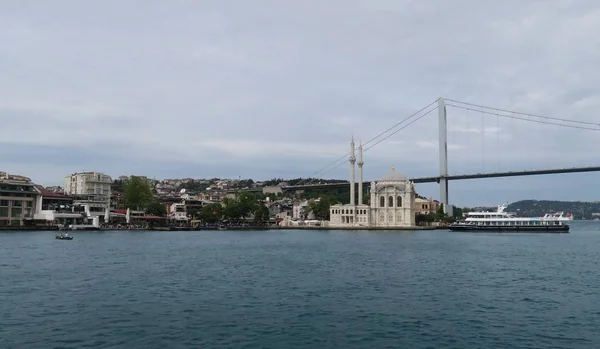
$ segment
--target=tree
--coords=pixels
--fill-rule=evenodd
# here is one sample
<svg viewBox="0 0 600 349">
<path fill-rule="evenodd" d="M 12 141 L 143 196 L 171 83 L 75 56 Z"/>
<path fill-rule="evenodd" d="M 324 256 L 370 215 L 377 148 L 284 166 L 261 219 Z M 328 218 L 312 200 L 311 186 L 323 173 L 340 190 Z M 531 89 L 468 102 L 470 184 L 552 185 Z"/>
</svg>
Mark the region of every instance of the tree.
<svg viewBox="0 0 600 349">
<path fill-rule="evenodd" d="M 115 191 L 122 193 L 124 191 L 124 187 L 125 185 L 124 181 L 120 179 L 115 179 L 117 180 L 114 180 L 111 186 L 111 188 L 114 192 Z"/>
<path fill-rule="evenodd" d="M 242 217 L 241 209 L 238 201 L 234 198 L 225 198 L 223 201 L 224 208 L 223 213 L 225 218 L 229 220 L 233 220 L 235 221 Z"/>
<path fill-rule="evenodd" d="M 258 204 L 254 212 L 254 221 L 257 223 L 264 223 L 269 221 L 270 217 L 270 213 L 268 207 L 263 204 Z"/>
<path fill-rule="evenodd" d="M 258 201 L 256 197 L 253 193 L 247 192 L 243 192 L 237 195 L 237 199 L 239 206 L 240 214 L 241 214 L 240 218 L 245 218 L 250 214 L 256 211 L 257 205 L 258 205 Z"/>
<path fill-rule="evenodd" d="M 435 220 L 441 222 L 451 223 L 455 221 L 456 220 L 454 216 L 449 216 L 446 214 L 444 212 L 443 204 L 440 204 L 440 206 L 435 214 Z"/>
<path fill-rule="evenodd" d="M 167 211 L 165 205 L 161 204 L 160 202 L 154 201 L 147 206 L 145 213 L 150 215 L 161 216 L 161 217 L 166 215 Z"/>
<path fill-rule="evenodd" d="M 124 199 L 126 207 L 133 209 L 139 209 L 147 207 L 152 203 L 153 199 L 152 189 L 148 181 L 140 177 L 136 176 L 131 176 L 126 182 L 124 186 Z"/>
<path fill-rule="evenodd" d="M 469 210 L 468 208 L 464 208 L 454 207 L 453 210 L 453 217 L 456 219 L 461 219 L 463 218 L 463 214 L 469 212 Z"/>
<path fill-rule="evenodd" d="M 416 224 L 418 225 L 435 222 L 436 218 L 434 213 L 428 213 L 426 214 L 416 214 L 415 219 Z"/>
<path fill-rule="evenodd" d="M 258 200 L 254 194 L 249 192 L 237 192 L 234 198 L 226 198 L 223 200 L 224 208 L 224 214 L 225 218 L 236 221 L 244 219 L 250 215 L 255 213 L 259 207 L 259 205 L 263 205 L 262 200 Z"/>
<path fill-rule="evenodd" d="M 435 214 L 435 219 L 439 221 L 441 221 L 445 219 L 446 215 L 444 212 L 444 204 L 442 203 L 441 202 Z"/>
<path fill-rule="evenodd" d="M 223 217 L 224 211 L 223 206 L 217 203 L 213 203 L 205 206 L 201 208 L 201 209 L 198 213 L 198 219 L 199 219 L 206 223 L 215 223 L 221 221 Z"/>
<path fill-rule="evenodd" d="M 339 202 L 336 198 L 332 196 L 324 195 L 319 199 L 312 202 L 308 204 L 307 208 L 307 212 L 312 212 L 318 220 L 330 220 L 330 206 Z"/>
</svg>

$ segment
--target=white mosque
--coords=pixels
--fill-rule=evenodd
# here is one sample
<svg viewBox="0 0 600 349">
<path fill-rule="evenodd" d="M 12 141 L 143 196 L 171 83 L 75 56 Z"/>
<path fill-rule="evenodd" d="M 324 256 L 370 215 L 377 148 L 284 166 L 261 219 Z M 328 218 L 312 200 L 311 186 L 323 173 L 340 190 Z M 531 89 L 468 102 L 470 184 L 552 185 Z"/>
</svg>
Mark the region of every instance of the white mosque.
<svg viewBox="0 0 600 349">
<path fill-rule="evenodd" d="M 401 173 L 395 171 L 394 166 L 381 180 L 372 182 L 370 186 L 370 200 L 368 205 L 363 202 L 363 154 L 362 143 L 358 148 L 359 153 L 358 164 L 359 175 L 358 190 L 358 203 L 356 203 L 355 182 L 355 165 L 356 161 L 354 140 L 352 137 L 350 159 L 351 170 L 350 187 L 350 203 L 333 205 L 330 208 L 330 219 L 329 226 L 334 227 L 411 227 L 415 226 L 415 211 L 414 207 L 415 199 L 414 183 Z"/>
</svg>

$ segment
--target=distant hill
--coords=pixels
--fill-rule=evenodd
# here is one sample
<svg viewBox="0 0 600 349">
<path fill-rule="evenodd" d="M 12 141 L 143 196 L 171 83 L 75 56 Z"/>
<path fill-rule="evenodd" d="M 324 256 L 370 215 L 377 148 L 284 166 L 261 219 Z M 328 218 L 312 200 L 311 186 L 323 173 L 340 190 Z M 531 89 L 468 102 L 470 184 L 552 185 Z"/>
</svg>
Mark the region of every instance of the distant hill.
<svg viewBox="0 0 600 349">
<path fill-rule="evenodd" d="M 516 213 L 520 216 L 542 216 L 547 213 L 562 211 L 566 213 L 572 213 L 575 219 L 587 219 L 596 218 L 591 214 L 595 213 L 600 214 L 600 202 L 563 201 L 543 200 L 524 200 L 512 203 L 507 207 L 507 211 Z"/>
</svg>

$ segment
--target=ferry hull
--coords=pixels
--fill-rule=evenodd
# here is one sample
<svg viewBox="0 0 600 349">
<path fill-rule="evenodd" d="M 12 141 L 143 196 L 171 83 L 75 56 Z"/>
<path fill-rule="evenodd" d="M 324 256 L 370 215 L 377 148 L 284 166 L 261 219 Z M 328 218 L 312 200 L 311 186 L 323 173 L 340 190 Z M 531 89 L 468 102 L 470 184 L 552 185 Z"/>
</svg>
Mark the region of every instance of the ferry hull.
<svg viewBox="0 0 600 349">
<path fill-rule="evenodd" d="M 546 226 L 485 226 L 463 225 L 458 224 L 447 226 L 452 231 L 484 232 L 520 232 L 557 233 L 568 233 L 570 228 L 568 225 Z"/>
</svg>

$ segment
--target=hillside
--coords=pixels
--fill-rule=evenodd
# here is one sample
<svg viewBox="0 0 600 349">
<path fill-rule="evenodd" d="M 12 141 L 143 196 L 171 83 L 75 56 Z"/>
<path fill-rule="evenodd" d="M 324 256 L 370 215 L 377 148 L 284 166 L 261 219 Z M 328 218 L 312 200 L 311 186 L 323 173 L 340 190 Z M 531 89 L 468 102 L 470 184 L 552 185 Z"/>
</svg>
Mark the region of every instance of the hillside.
<svg viewBox="0 0 600 349">
<path fill-rule="evenodd" d="M 509 204 L 507 211 L 516 213 L 520 216 L 542 216 L 547 213 L 562 211 L 566 213 L 572 213 L 575 219 L 587 219 L 596 218 L 591 214 L 596 213 L 600 213 L 600 202 L 561 201 L 543 200 L 524 200 Z"/>
</svg>

